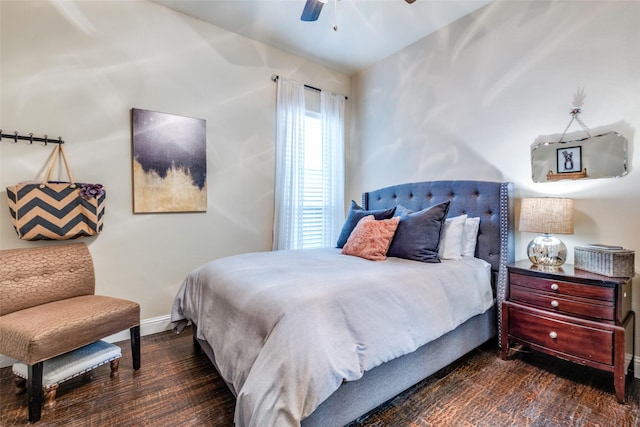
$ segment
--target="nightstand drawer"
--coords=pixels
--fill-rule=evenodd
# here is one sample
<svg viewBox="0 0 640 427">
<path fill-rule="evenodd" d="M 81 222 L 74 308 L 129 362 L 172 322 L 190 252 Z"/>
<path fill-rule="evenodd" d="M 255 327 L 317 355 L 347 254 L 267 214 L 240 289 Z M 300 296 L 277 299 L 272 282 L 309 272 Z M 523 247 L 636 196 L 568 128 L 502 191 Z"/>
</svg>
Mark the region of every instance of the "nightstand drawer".
<svg viewBox="0 0 640 427">
<path fill-rule="evenodd" d="M 544 315 L 511 304 L 508 308 L 509 324 L 509 336 L 558 352 L 609 365 L 613 364 L 613 331 L 566 320 L 560 316 Z"/>
<path fill-rule="evenodd" d="M 601 300 L 573 297 L 564 298 L 560 295 L 533 291 L 529 288 L 513 285 L 510 287 L 510 300 L 533 305 L 546 310 L 568 314 L 572 314 L 595 319 L 609 320 L 612 321 L 615 319 L 615 311 L 613 303 Z"/>
<path fill-rule="evenodd" d="M 614 288 L 601 286 L 594 286 L 537 277 L 514 273 L 511 273 L 509 280 L 511 285 L 517 285 L 547 292 L 556 293 L 560 295 L 568 295 L 591 299 L 595 299 L 613 302 L 615 293 Z"/>
</svg>

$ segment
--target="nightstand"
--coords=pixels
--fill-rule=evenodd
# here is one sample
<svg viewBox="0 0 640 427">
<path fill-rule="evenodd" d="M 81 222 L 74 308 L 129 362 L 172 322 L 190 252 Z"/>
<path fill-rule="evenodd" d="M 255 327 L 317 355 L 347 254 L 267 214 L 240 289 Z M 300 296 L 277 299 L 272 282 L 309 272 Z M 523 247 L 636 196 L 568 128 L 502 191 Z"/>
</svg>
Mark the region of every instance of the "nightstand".
<svg viewBox="0 0 640 427">
<path fill-rule="evenodd" d="M 566 360 L 613 373 L 617 402 L 624 403 L 626 374 L 633 374 L 635 313 L 631 310 L 632 278 L 614 278 L 583 271 L 566 264 L 555 271 L 545 270 L 532 265 L 528 260 L 508 265 L 508 283 L 505 300 L 502 305 L 501 355 L 504 361 L 508 358 L 510 345 L 514 343 Z"/>
</svg>

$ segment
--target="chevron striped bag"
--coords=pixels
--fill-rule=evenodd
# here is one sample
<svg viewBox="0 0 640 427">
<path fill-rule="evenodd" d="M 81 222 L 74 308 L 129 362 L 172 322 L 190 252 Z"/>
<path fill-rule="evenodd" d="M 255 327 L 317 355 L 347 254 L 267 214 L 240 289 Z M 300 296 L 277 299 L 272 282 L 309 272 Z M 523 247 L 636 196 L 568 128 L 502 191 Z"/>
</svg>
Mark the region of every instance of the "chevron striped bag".
<svg viewBox="0 0 640 427">
<path fill-rule="evenodd" d="M 66 240 L 86 236 L 93 236 L 98 234 L 102 231 L 105 208 L 106 193 L 104 187 L 99 184 L 75 183 L 61 144 L 58 144 L 52 153 L 45 170 L 45 176 L 42 182 L 33 182 L 21 183 L 7 188 L 8 201 L 12 223 L 20 239 L 32 241 L 39 240 Z M 62 158 L 69 178 L 69 182 L 51 181 L 51 177 L 59 158 Z"/>
</svg>

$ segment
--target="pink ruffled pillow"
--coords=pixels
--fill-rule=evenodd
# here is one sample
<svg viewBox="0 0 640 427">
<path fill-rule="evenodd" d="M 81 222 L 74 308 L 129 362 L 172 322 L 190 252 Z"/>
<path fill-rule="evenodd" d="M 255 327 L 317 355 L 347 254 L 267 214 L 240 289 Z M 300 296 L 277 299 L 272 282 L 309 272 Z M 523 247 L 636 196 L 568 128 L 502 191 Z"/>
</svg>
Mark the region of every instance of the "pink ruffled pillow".
<svg viewBox="0 0 640 427">
<path fill-rule="evenodd" d="M 352 232 L 343 248 L 342 253 L 348 255 L 352 255 L 371 260 L 386 260 L 386 255 L 399 223 L 400 217 L 394 217 L 390 219 L 382 220 L 375 220 L 373 214 L 360 219 Z"/>
</svg>

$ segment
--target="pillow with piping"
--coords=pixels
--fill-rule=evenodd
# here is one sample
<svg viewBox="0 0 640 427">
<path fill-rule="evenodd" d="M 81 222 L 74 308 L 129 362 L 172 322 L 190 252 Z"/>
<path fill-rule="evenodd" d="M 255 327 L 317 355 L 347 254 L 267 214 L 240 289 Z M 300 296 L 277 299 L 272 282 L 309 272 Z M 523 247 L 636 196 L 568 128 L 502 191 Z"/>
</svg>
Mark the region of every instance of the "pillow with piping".
<svg viewBox="0 0 640 427">
<path fill-rule="evenodd" d="M 438 251 L 444 222 L 448 213 L 450 202 L 446 201 L 417 212 L 412 211 L 403 207 L 399 208 L 401 212 L 400 216 L 400 222 L 390 246 L 387 256 L 391 256 L 396 257 L 431 263 L 439 263 Z"/>
</svg>

